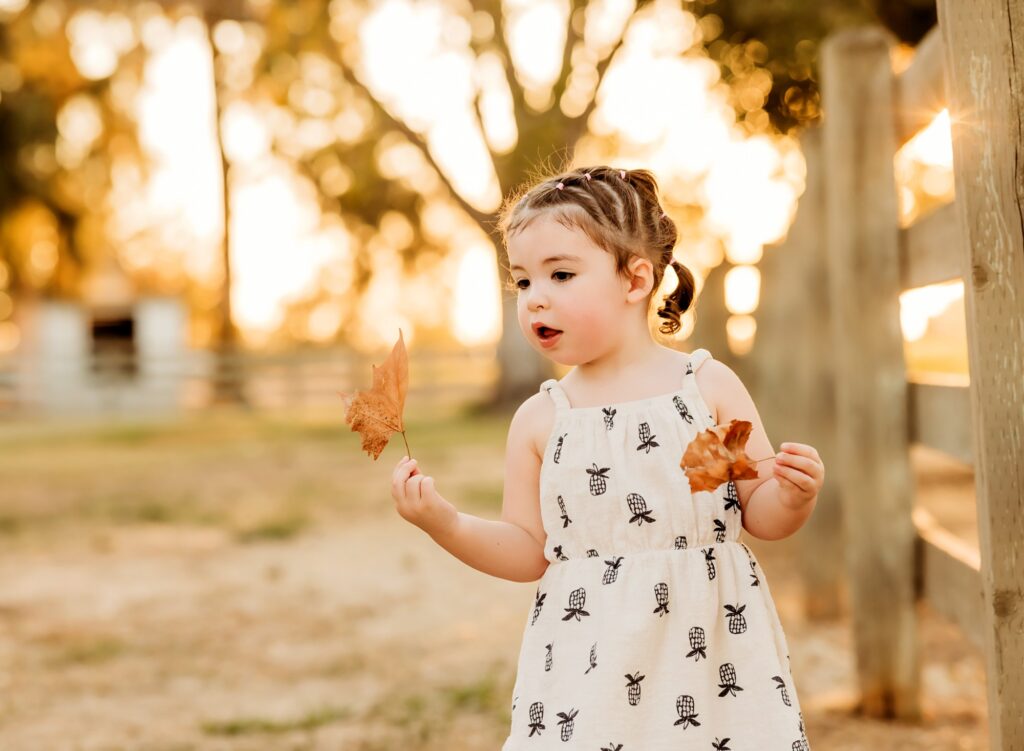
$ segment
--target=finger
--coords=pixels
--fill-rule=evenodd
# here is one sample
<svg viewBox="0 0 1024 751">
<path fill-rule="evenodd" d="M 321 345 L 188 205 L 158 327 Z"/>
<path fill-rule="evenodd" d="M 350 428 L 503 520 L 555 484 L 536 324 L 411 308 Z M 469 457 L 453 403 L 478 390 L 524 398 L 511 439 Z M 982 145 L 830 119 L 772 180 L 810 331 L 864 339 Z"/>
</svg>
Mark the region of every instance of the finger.
<svg viewBox="0 0 1024 751">
<path fill-rule="evenodd" d="M 777 458 L 777 465 L 789 466 L 802 471 L 813 476 L 817 473 L 818 462 L 808 457 L 796 455 L 784 452 Z"/>
<path fill-rule="evenodd" d="M 406 492 L 408 499 L 414 502 L 417 502 L 421 500 L 421 484 L 423 477 L 422 475 L 416 475 L 418 476 L 410 477 L 406 483 Z"/>
<path fill-rule="evenodd" d="M 403 484 L 412 471 L 413 466 L 406 462 L 396 467 L 393 473 L 392 482 L 393 486 L 398 486 Z"/>
<path fill-rule="evenodd" d="M 404 494 L 404 489 L 407 479 L 416 472 L 415 459 L 400 465 L 393 473 L 392 485 L 393 493 Z"/>
<path fill-rule="evenodd" d="M 804 473 L 790 467 L 782 466 L 776 468 L 776 475 L 782 479 L 791 483 L 800 489 L 806 491 L 810 489 L 812 481 Z"/>
</svg>

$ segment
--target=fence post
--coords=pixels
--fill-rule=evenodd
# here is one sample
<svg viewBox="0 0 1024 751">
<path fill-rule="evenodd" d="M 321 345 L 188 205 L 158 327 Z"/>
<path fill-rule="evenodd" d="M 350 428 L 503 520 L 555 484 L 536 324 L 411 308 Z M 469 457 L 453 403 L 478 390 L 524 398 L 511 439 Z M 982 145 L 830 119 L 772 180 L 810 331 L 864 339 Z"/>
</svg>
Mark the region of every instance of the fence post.
<svg viewBox="0 0 1024 751">
<path fill-rule="evenodd" d="M 962 229 L 961 259 L 965 296 L 981 575 L 985 606 L 984 621 L 991 749 L 1024 749 L 1024 524 L 1024 476 L 1019 469 L 1024 451 L 1024 234 L 1024 69 L 1020 61 L 1024 58 L 1024 8 L 1021 3 L 980 0 L 967 4 L 938 0 L 939 23 L 944 42 L 946 79 L 952 126 L 957 211 Z"/>
<path fill-rule="evenodd" d="M 813 444 L 829 469 L 837 463 L 836 438 L 835 372 L 832 357 L 821 356 L 832 349 L 832 304 L 828 289 L 827 249 L 823 240 L 825 232 L 825 209 L 823 139 L 821 128 L 815 127 L 803 131 L 799 140 L 806 164 L 806 185 L 784 247 L 785 272 L 791 283 L 786 303 L 790 310 L 786 318 L 789 326 L 800 326 L 799 332 L 786 348 L 791 392 L 801 395 L 801 408 L 793 411 L 792 440 Z M 837 474 L 827 478 L 814 512 L 799 537 L 799 555 L 804 586 L 804 607 L 806 615 L 813 619 L 838 617 L 842 613 L 843 553 L 842 507 Z"/>
<path fill-rule="evenodd" d="M 899 225 L 893 159 L 896 148 L 893 74 L 890 55 L 893 40 L 887 32 L 874 26 L 841 31 L 827 39 L 822 49 L 822 93 L 823 97 L 829 290 L 832 301 L 837 420 L 837 457 L 856 655 L 862 711 L 872 716 L 919 720 L 920 659 L 917 638 L 914 583 L 915 529 L 911 518 L 913 489 L 908 451 L 907 390 L 900 316 Z"/>
</svg>

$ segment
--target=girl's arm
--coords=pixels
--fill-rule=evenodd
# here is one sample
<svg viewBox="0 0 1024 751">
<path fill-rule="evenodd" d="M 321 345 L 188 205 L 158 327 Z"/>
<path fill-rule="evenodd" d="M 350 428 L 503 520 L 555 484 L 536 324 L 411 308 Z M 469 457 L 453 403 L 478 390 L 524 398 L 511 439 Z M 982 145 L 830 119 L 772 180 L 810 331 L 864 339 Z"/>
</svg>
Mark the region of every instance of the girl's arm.
<svg viewBox="0 0 1024 751">
<path fill-rule="evenodd" d="M 769 460 L 757 462 L 757 479 L 735 481 L 741 507 L 743 528 L 755 538 L 767 540 L 779 540 L 795 533 L 812 513 L 818 492 L 823 485 L 825 468 L 816 449 L 806 444 L 788 442 L 781 445 L 782 451 L 776 453 L 768 439 L 759 414 L 748 391 L 735 372 L 724 363 L 709 359 L 697 372 L 698 388 L 711 395 L 719 424 L 727 424 L 733 419 L 751 421 L 752 428 L 744 451 L 749 457 Z"/>
<path fill-rule="evenodd" d="M 489 520 L 459 511 L 435 490 L 433 477 L 421 475 L 415 460 L 402 459 L 395 471 L 392 490 L 400 515 L 423 529 L 442 547 L 471 567 L 497 577 L 519 582 L 536 581 L 549 565 L 543 554 L 545 537 L 540 517 L 539 491 L 540 457 L 535 450 L 532 435 L 536 412 L 540 407 L 535 395 L 521 406 L 512 418 L 507 443 L 503 510 L 501 520 Z"/>
</svg>

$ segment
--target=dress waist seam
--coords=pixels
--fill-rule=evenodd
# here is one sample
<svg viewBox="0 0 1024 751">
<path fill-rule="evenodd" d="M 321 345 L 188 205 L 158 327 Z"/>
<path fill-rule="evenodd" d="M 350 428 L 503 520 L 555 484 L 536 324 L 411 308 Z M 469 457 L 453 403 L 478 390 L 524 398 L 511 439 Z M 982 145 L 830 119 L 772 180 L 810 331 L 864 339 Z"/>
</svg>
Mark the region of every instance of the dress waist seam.
<svg viewBox="0 0 1024 751">
<path fill-rule="evenodd" d="M 706 548 L 713 548 L 728 545 L 738 545 L 749 551 L 745 543 L 738 539 L 733 540 L 701 542 L 692 544 L 685 548 L 662 548 L 646 549 L 634 551 L 602 553 L 597 556 L 572 556 L 564 560 L 560 559 L 550 560 L 549 565 L 563 564 L 575 562 L 598 561 L 602 562 L 607 559 L 624 558 L 631 558 L 641 556 L 648 556 L 656 554 L 671 554 L 703 552 Z"/>
</svg>

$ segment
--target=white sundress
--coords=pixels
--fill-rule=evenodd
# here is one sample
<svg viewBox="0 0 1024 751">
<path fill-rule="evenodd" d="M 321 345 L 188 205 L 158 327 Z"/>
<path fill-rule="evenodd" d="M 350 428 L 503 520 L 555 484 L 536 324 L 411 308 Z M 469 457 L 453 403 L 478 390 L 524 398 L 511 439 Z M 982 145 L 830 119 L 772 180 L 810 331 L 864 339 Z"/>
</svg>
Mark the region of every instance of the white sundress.
<svg viewBox="0 0 1024 751">
<path fill-rule="evenodd" d="M 697 387 L 695 372 L 711 353 L 700 348 L 690 355 L 680 389 L 665 395 L 603 406 L 573 408 L 556 378 L 541 383 L 556 405 L 556 419 L 542 459 L 540 499 L 549 565 L 541 579 L 525 625 L 513 693 L 510 731 L 500 751 L 575 749 L 582 751 L 810 751 L 790 670 L 788 646 L 765 578 L 751 550 L 738 539 L 742 528 L 740 503 L 733 482 L 693 494 L 679 462 L 690 440 L 715 422 Z"/>
</svg>

